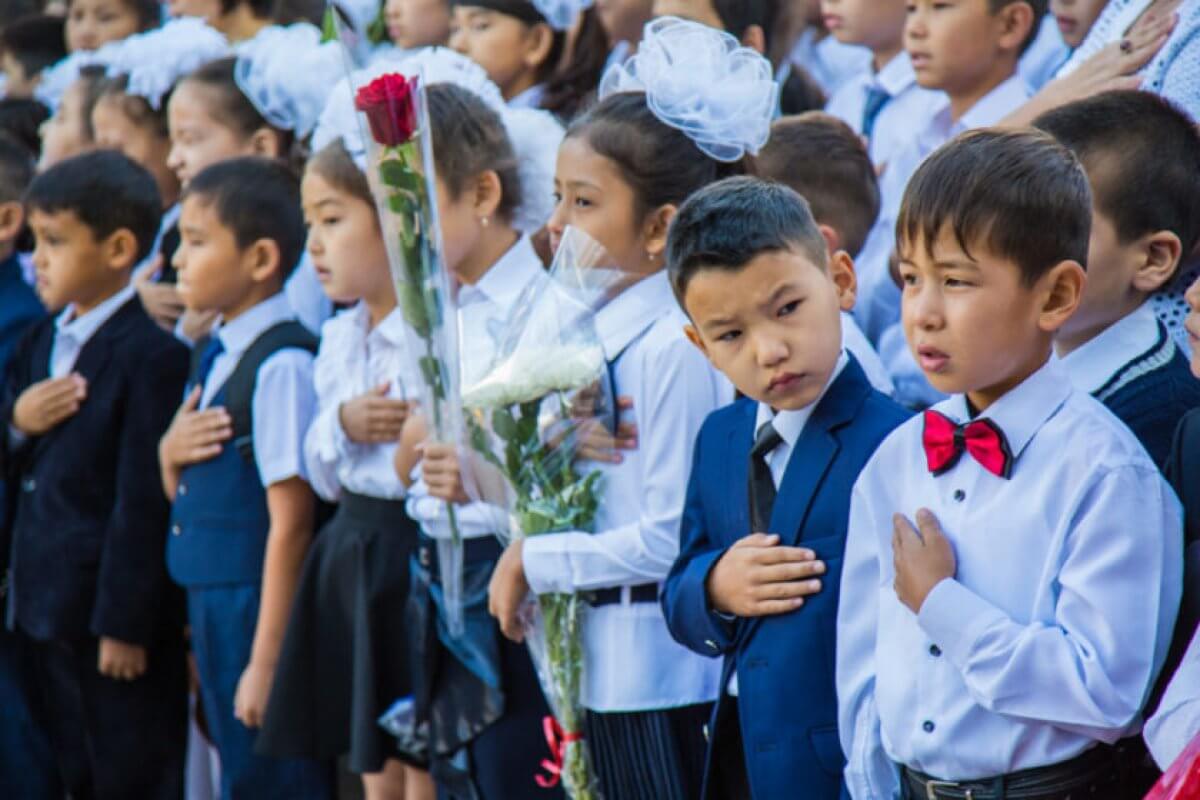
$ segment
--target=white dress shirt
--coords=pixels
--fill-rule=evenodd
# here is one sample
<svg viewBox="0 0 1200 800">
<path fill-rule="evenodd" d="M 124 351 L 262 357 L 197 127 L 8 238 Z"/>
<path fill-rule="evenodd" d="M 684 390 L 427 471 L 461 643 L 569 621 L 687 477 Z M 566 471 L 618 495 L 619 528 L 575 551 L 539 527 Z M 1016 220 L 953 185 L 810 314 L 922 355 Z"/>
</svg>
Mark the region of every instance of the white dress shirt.
<svg viewBox="0 0 1200 800">
<path fill-rule="evenodd" d="M 459 370 L 465 384 L 484 374 L 495 358 L 495 349 L 518 299 L 527 286 L 545 271 L 529 237 L 522 237 L 473 285 L 462 285 L 458 295 Z M 445 502 L 430 495 L 428 488 L 420 476 L 421 467 L 419 463 L 412 472 L 417 479 L 409 488 L 407 506 L 408 514 L 419 523 L 427 536 L 438 538 L 448 537 L 450 533 Z M 455 506 L 456 524 L 463 538 L 481 538 L 507 530 L 508 516 L 505 510 L 484 501 Z"/>
<path fill-rule="evenodd" d="M 857 75 L 871 72 L 872 54 L 865 46 L 843 44 L 830 34 L 819 37 L 815 27 L 807 27 L 801 34 L 791 52 L 787 62 L 776 75 L 781 86 L 788 76 L 791 63 L 803 67 L 822 89 L 827 97 L 834 95 L 846 81 Z"/>
<path fill-rule="evenodd" d="M 1043 18 L 1034 40 L 1021 57 L 1018 66 L 1018 72 L 1033 91 L 1039 90 L 1054 77 L 1057 72 L 1067 61 L 1071 55 L 1071 51 L 1064 41 L 1054 14 L 1046 13 Z"/>
<path fill-rule="evenodd" d="M 82 349 L 101 327 L 123 306 L 133 298 L 137 290 L 130 284 L 82 315 L 76 318 L 74 304 L 69 305 L 56 317 L 55 324 L 56 331 L 50 355 L 49 377 L 55 379 L 64 377 L 71 373 Z"/>
<path fill-rule="evenodd" d="M 526 538 L 523 551 L 526 576 L 534 592 L 572 592 L 662 582 L 679 553 L 681 520 L 695 439 L 707 414 L 732 400 L 732 389 L 682 333 L 687 321 L 675 303 L 665 272 L 657 273 L 630 287 L 598 312 L 596 325 L 612 369 L 617 395 L 633 397 L 633 408 L 623 416 L 638 423 L 638 448 L 624 452 L 621 464 L 581 464 L 580 469 L 601 471 L 603 495 L 594 533 L 572 532 Z M 671 638 L 659 603 L 631 603 L 625 590 L 621 603 L 587 609 L 584 628 L 585 654 L 583 701 L 587 708 L 603 712 L 663 709 L 710 701 L 718 696 L 721 663 L 690 651 Z"/>
<path fill-rule="evenodd" d="M 313 333 L 319 333 L 324 323 L 333 314 L 333 303 L 324 292 L 309 254 L 305 251 L 295 269 L 285 284 L 284 290 L 296 318 Z"/>
<path fill-rule="evenodd" d="M 854 487 L 842 580 L 843 597 L 861 598 L 839 606 L 837 664 L 840 736 L 848 759 L 846 777 L 852 796 L 860 800 L 890 797 L 898 781 L 893 761 L 946 780 L 979 779 L 1070 760 L 1100 741 L 1111 742 L 1140 731 L 1140 711 L 1169 647 L 1182 589 L 1182 515 L 1178 500 L 1134 435 L 1094 398 L 1072 388 L 1059 363 L 1052 360 L 982 413 L 1004 431 L 1015 460 L 1009 481 L 987 472 L 968 452 L 941 477 L 928 472 L 922 445 L 923 418 L 917 416 L 890 434 L 869 462 Z M 958 571 L 932 589 L 917 615 L 901 604 L 893 588 L 892 515 L 900 512 L 912 520 L 922 506 L 933 511 L 955 551 Z M 936 409 L 959 423 L 969 418 L 965 397 L 956 394 Z"/>
<path fill-rule="evenodd" d="M 1149 303 L 1144 303 L 1139 308 L 1111 325 L 1095 337 L 1064 356 L 1060 360 L 1075 387 L 1080 390 L 1093 395 L 1108 384 L 1113 377 L 1131 362 L 1143 356 L 1158 345 L 1160 338 L 1160 331 L 1158 319 Z"/>
<path fill-rule="evenodd" d="M 837 92 L 831 96 L 826 105 L 826 112 L 841 119 L 859 134 L 863 133 L 862 126 L 869 93 L 874 89 L 886 93 L 888 98 L 876 118 L 869 144 L 870 159 L 878 166 L 886 165 L 894 155 L 911 141 L 916 133 L 946 101 L 944 92 L 926 89 L 917 84 L 916 76 L 907 53 L 902 51 L 877 72 L 870 70 L 857 73 L 845 81 Z"/>
<path fill-rule="evenodd" d="M 537 84 L 513 96 L 506 104 L 509 109 L 540 109 L 546 92 L 546 84 Z"/>
<path fill-rule="evenodd" d="M 304 463 L 303 442 L 317 407 L 313 381 L 313 355 L 300 349 L 288 348 L 274 353 L 260 365 L 252 400 L 253 445 L 256 462 L 262 485 L 267 487 L 294 477 L 308 479 Z M 207 408 L 234 371 L 238 363 L 252 344 L 268 329 L 279 323 L 297 319 L 286 297 L 279 293 L 253 307 L 229 322 L 220 321 L 212 334 L 219 338 L 225 350 L 215 359 L 203 390 L 200 408 Z"/>
<path fill-rule="evenodd" d="M 318 411 L 305 439 L 305 463 L 314 490 L 324 499 L 336 503 L 343 490 L 370 497 L 396 500 L 404 498 L 404 487 L 396 474 L 393 461 L 398 443 L 366 444 L 350 441 L 341 423 L 340 412 L 343 404 L 367 394 L 382 384 L 388 384 L 387 397 L 395 399 L 415 399 L 419 388 L 412 359 L 407 358 L 405 323 L 402 311 L 398 307 L 373 328 L 369 328 L 369 311 L 362 301 L 341 313 L 324 324 L 321 345 L 314 366 Z"/>
<path fill-rule="evenodd" d="M 1172 677 L 1155 713 L 1145 724 L 1144 738 L 1156 763 L 1164 771 L 1177 759 L 1195 737 L 1200 734 L 1200 636 L 1194 635 L 1178 668 Z"/>
<path fill-rule="evenodd" d="M 842 312 L 842 343 L 845 350 L 854 355 L 868 380 L 874 388 L 890 397 L 894 392 L 895 388 L 889 377 L 881 359 L 849 312 Z"/>
</svg>

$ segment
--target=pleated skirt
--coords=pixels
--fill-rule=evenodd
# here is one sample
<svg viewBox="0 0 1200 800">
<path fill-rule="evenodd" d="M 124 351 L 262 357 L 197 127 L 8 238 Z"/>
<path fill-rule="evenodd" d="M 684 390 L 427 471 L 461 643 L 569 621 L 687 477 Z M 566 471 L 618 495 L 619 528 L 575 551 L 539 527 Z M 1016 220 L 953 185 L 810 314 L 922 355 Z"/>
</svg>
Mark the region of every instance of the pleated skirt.
<svg viewBox="0 0 1200 800">
<path fill-rule="evenodd" d="M 710 718 L 713 704 L 706 703 L 671 709 L 623 713 L 607 713 L 587 712 L 586 736 L 603 796 L 608 800 L 697 800 L 701 797 L 706 743 L 704 728 Z"/>
</svg>

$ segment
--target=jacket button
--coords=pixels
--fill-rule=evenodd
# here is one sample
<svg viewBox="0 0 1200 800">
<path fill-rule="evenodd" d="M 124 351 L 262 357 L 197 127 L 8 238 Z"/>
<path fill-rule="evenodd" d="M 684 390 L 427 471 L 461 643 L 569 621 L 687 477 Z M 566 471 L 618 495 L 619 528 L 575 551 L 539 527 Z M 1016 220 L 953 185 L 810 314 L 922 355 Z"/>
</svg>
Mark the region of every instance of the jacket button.
<svg viewBox="0 0 1200 800">
<path fill-rule="evenodd" d="M 935 729 L 935 724 L 931 721 L 926 720 L 922 726 L 923 730 L 927 733 L 932 733 Z"/>
<path fill-rule="evenodd" d="M 36 489 L 36 480 L 32 478 L 29 478 L 22 482 L 22 488 L 24 492 L 29 493 L 33 493 Z"/>
<path fill-rule="evenodd" d="M 172 526 L 171 531 L 172 535 L 177 536 L 181 535 L 182 529 L 180 525 L 176 524 Z"/>
</svg>

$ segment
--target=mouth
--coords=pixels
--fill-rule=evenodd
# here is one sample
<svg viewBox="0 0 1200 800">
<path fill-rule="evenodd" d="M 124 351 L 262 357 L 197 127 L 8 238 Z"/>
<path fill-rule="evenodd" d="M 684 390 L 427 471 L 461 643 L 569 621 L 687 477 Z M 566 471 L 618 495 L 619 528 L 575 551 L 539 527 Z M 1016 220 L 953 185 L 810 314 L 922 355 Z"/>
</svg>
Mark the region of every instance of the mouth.
<svg viewBox="0 0 1200 800">
<path fill-rule="evenodd" d="M 1074 33 L 1078 26 L 1078 21 L 1072 18 L 1064 16 L 1057 16 L 1056 21 L 1060 32 L 1065 35 Z"/>
<path fill-rule="evenodd" d="M 319 282 L 323 284 L 328 282 L 332 277 L 332 271 L 326 267 L 319 266 L 314 263 L 314 268 Z"/>
<path fill-rule="evenodd" d="M 916 71 L 927 69 L 931 62 L 931 59 L 929 55 L 925 53 L 911 52 L 909 54 L 911 64 L 915 72 Z"/>
<path fill-rule="evenodd" d="M 936 348 L 928 346 L 921 346 L 917 348 L 917 361 L 922 370 L 927 373 L 938 374 L 944 372 L 949 364 L 950 358 L 948 354 Z"/>
<path fill-rule="evenodd" d="M 832 31 L 837 30 L 843 27 L 843 19 L 840 15 L 832 14 L 825 14 L 823 18 L 824 25 L 827 30 Z"/>
<path fill-rule="evenodd" d="M 791 373 L 781 373 L 773 378 L 769 383 L 767 389 L 767 394 L 777 394 L 786 393 L 796 388 L 805 378 L 805 374 Z"/>
</svg>

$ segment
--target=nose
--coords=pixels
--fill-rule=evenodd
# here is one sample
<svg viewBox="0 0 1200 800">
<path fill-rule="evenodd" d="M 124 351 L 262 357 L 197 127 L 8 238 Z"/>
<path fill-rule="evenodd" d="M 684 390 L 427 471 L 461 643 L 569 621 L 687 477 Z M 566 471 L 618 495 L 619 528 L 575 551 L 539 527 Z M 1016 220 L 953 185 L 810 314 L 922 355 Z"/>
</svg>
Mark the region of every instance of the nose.
<svg viewBox="0 0 1200 800">
<path fill-rule="evenodd" d="M 924 40 L 928 35 L 928 30 L 927 21 L 924 10 L 918 4 L 913 10 L 908 12 L 905 23 L 904 36 L 906 43 L 910 40 Z"/>
<path fill-rule="evenodd" d="M 929 281 L 915 287 L 908 287 L 903 294 L 901 303 L 902 317 L 920 330 L 934 330 L 940 328 L 944 321 L 942 301 L 941 295 Z"/>
<path fill-rule="evenodd" d="M 561 237 L 562 233 L 569 221 L 567 218 L 566 203 L 560 199 L 556 204 L 553 212 L 546 224 L 546 228 L 551 235 L 555 237 Z"/>
<path fill-rule="evenodd" d="M 317 255 L 324 249 L 320 243 L 319 237 L 314 228 L 310 228 L 307 238 L 306 247 L 309 253 L 313 255 Z"/>
<path fill-rule="evenodd" d="M 465 33 L 462 29 L 456 29 L 451 32 L 448 42 L 448 46 L 453 50 L 461 54 L 466 55 L 468 50 L 467 43 L 467 37 Z"/>
<path fill-rule="evenodd" d="M 784 339 L 770 331 L 759 331 L 752 334 L 752 340 L 757 363 L 764 368 L 772 368 L 784 362 L 789 357 L 789 349 Z"/>
</svg>

